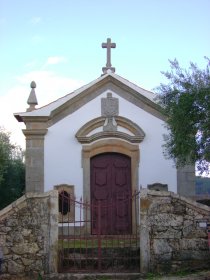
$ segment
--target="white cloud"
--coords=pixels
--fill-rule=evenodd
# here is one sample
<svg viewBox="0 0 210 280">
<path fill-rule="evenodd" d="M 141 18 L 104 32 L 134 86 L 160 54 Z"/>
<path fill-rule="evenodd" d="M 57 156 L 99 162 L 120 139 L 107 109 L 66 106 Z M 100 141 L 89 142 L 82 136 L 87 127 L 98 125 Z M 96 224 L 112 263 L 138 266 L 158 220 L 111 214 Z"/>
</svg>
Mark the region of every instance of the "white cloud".
<svg viewBox="0 0 210 280">
<path fill-rule="evenodd" d="M 18 123 L 13 114 L 17 112 L 24 112 L 28 106 L 27 101 L 30 91 L 30 84 L 33 79 L 37 83 L 37 88 L 35 89 L 38 102 L 38 107 L 43 106 L 69 93 L 78 88 L 84 84 L 84 82 L 76 80 L 73 80 L 67 77 L 57 75 L 53 72 L 47 71 L 35 71 L 29 72 L 21 76 L 17 77 L 17 85 L 9 90 L 6 94 L 0 97 L 0 126 L 4 126 L 7 131 L 11 132 L 11 140 L 24 148 L 25 146 L 25 141 L 24 136 L 21 130 L 25 128 L 25 125 L 22 123 Z"/>
<path fill-rule="evenodd" d="M 4 96 L 0 96 L 0 126 L 3 126 L 7 131 L 11 132 L 11 138 L 12 142 L 16 143 L 20 146 L 25 147 L 24 135 L 22 133 L 21 129 L 23 129 L 24 125 L 19 123 L 19 125 L 12 114 L 15 112 L 25 111 L 26 105 L 22 101 L 24 98 L 24 87 L 18 84 L 15 88 L 11 88 Z"/>
<path fill-rule="evenodd" d="M 30 91 L 30 84 L 33 79 L 36 83 L 37 87 L 35 91 L 36 91 L 36 93 L 39 105 L 40 106 L 46 105 L 46 104 L 71 92 L 79 87 L 85 83 L 77 80 L 73 80 L 67 77 L 58 75 L 54 72 L 52 71 L 42 70 L 40 71 L 32 71 L 25 74 L 16 78 L 19 83 L 25 87 L 28 93 L 25 100 L 27 99 Z"/>
<path fill-rule="evenodd" d="M 61 63 L 66 61 L 66 58 L 62 56 L 51 56 L 53 57 L 48 57 L 46 64 L 48 65 L 52 65 Z"/>
<path fill-rule="evenodd" d="M 35 67 L 37 65 L 37 61 L 35 60 L 33 60 L 29 62 L 24 65 L 24 67 L 28 68 Z"/>
<path fill-rule="evenodd" d="M 60 63 L 66 62 L 67 60 L 68 59 L 63 56 L 50 56 L 52 57 L 48 57 L 42 65 L 39 64 L 41 63 L 36 60 L 29 61 L 29 62 L 25 64 L 25 68 L 28 68 L 28 72 L 30 68 L 32 69 L 36 67 L 37 68 L 38 66 L 41 67 L 42 70 L 45 70 L 47 66 L 52 65 L 56 65 Z M 40 71 L 39 73 L 41 73 Z"/>
</svg>

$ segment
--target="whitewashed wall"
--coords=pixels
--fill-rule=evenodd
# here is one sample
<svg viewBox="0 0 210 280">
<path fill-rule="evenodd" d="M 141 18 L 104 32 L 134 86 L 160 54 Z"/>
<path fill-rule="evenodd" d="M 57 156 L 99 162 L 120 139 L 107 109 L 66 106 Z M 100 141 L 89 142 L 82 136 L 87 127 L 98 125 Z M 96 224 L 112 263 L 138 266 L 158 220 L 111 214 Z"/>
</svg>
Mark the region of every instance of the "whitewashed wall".
<svg viewBox="0 0 210 280">
<path fill-rule="evenodd" d="M 45 138 L 45 191 L 51 190 L 54 186 L 62 183 L 67 184 L 75 185 L 76 196 L 79 197 L 82 195 L 83 179 L 83 171 L 81 165 L 81 153 L 82 147 L 75 137 L 76 132 L 87 122 L 97 117 L 101 116 L 101 98 L 106 96 L 106 92 L 100 96 L 96 98 L 72 114 L 57 123 L 48 129 L 48 132 Z M 177 183 L 176 170 L 173 166 L 173 162 L 165 159 L 163 155 L 162 145 L 163 143 L 163 135 L 166 131 L 161 120 L 140 109 L 140 108 L 130 103 L 113 92 L 113 97 L 119 98 L 119 115 L 127 118 L 138 124 L 142 128 L 146 135 L 144 140 L 140 145 L 139 185 L 143 187 L 156 182 L 164 183 L 168 184 L 170 191 L 177 192 Z"/>
</svg>

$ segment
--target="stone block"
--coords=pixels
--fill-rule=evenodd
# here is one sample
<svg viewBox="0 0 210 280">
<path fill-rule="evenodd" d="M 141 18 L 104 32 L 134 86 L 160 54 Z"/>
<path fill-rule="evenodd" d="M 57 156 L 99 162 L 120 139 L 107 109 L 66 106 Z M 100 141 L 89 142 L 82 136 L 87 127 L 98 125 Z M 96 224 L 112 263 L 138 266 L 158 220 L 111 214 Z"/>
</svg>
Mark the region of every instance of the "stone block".
<svg viewBox="0 0 210 280">
<path fill-rule="evenodd" d="M 21 257 L 18 255 L 13 254 L 12 259 L 15 261 L 20 260 Z"/>
<path fill-rule="evenodd" d="M 17 217 L 13 217 L 15 216 L 11 217 L 11 218 L 6 220 L 6 226 L 9 227 L 13 227 L 18 226 L 18 221 Z"/>
<path fill-rule="evenodd" d="M 39 250 L 39 248 L 37 244 L 35 243 L 21 243 L 23 244 L 18 244 L 12 247 L 11 250 L 15 253 L 19 255 L 28 254 L 34 254 L 38 252 Z"/>
<path fill-rule="evenodd" d="M 194 238 L 199 238 L 208 240 L 207 239 L 207 233 L 206 229 L 198 228 L 195 230 L 194 230 L 193 234 Z"/>
<path fill-rule="evenodd" d="M 3 226 L 5 225 L 1 226 L 0 227 L 0 233 L 1 237 L 3 234 L 8 232 L 11 231 L 12 228 L 8 226 Z"/>
<path fill-rule="evenodd" d="M 181 229 L 177 229 L 169 227 L 156 227 L 154 228 L 153 226 L 152 231 L 153 237 L 156 238 L 173 239 L 179 238 L 180 239 L 182 235 L 182 233 Z"/>
<path fill-rule="evenodd" d="M 158 255 L 162 255 L 167 253 L 171 253 L 172 252 L 172 248 L 169 245 L 168 241 L 165 239 L 154 239 L 153 242 L 153 247 L 152 245 L 154 252 L 154 254 Z"/>
<path fill-rule="evenodd" d="M 164 191 L 160 191 L 148 190 L 147 195 L 148 193 L 148 197 L 150 197 L 150 196 L 155 198 L 155 199 L 159 198 L 163 198 L 162 199 L 167 197 L 171 197 L 171 192 Z"/>
<path fill-rule="evenodd" d="M 166 272 L 167 274 L 171 272 L 171 268 L 172 264 L 171 261 L 166 261 L 158 263 L 155 265 L 155 271 L 158 273 L 162 273 L 163 271 L 164 275 Z"/>
<path fill-rule="evenodd" d="M 23 243 L 24 241 L 24 236 L 19 232 L 15 232 L 15 235 L 14 233 L 12 237 L 13 243 L 13 244 L 16 243 Z"/>
<path fill-rule="evenodd" d="M 12 260 L 10 260 L 10 262 L 8 264 L 8 271 L 10 274 L 17 275 L 24 272 L 24 266 L 20 264 L 19 264 L 16 262 Z"/>
<path fill-rule="evenodd" d="M 149 190 L 162 191 L 168 191 L 168 185 L 167 184 L 157 183 L 153 183 L 155 184 L 151 184 L 147 185 L 147 187 Z"/>
<path fill-rule="evenodd" d="M 186 212 L 186 205 L 184 205 L 179 203 L 175 203 L 177 204 L 174 204 L 174 211 L 173 209 L 174 213 L 175 214 L 180 215 L 184 215 Z"/>
<path fill-rule="evenodd" d="M 185 238 L 187 237 L 189 238 L 194 236 L 195 228 L 194 224 L 189 224 L 189 225 L 182 228 L 183 237 Z"/>
<path fill-rule="evenodd" d="M 172 259 L 176 260 L 185 261 L 195 261 L 200 260 L 204 262 L 207 260 L 209 261 L 210 259 L 210 255 L 209 251 L 196 250 L 195 248 L 191 250 L 180 250 L 172 253 Z"/>
<path fill-rule="evenodd" d="M 2 247 L 3 251 L 3 254 L 4 256 L 9 254 L 10 252 L 10 250 L 8 246 L 4 246 Z"/>
<path fill-rule="evenodd" d="M 171 261 L 172 255 L 171 251 L 170 253 L 166 253 L 160 254 L 156 256 L 156 262 L 158 262 L 161 263 L 159 262 Z"/>
<path fill-rule="evenodd" d="M 180 216 L 172 214 L 162 213 L 163 214 L 154 215 L 149 217 L 149 224 L 152 225 L 164 226 L 173 227 L 178 227 L 182 225 L 183 223 L 183 216 Z"/>
<path fill-rule="evenodd" d="M 27 229 L 26 228 L 22 229 L 22 232 L 21 232 L 24 237 L 27 237 L 31 234 L 32 230 L 31 229 Z"/>
<path fill-rule="evenodd" d="M 141 213 L 143 211 L 147 211 L 149 208 L 151 204 L 151 200 L 143 198 L 141 198 L 140 201 L 140 205 Z"/>
<path fill-rule="evenodd" d="M 171 205 L 171 200 L 169 203 L 165 201 L 160 201 L 156 202 L 157 201 L 153 202 L 150 208 L 149 207 L 149 211 L 148 214 L 151 215 L 163 213 L 173 213 L 174 208 L 172 204 Z"/>
<path fill-rule="evenodd" d="M 195 239 L 181 239 L 180 242 L 180 246 L 182 249 L 183 250 L 196 250 L 196 252 L 199 250 L 208 250 L 208 241 L 204 239 L 199 239 L 193 238 Z"/>
<path fill-rule="evenodd" d="M 22 263 L 23 261 L 24 266 L 29 266 L 33 264 L 34 262 L 34 260 L 32 259 L 26 258 L 22 258 Z"/>
</svg>

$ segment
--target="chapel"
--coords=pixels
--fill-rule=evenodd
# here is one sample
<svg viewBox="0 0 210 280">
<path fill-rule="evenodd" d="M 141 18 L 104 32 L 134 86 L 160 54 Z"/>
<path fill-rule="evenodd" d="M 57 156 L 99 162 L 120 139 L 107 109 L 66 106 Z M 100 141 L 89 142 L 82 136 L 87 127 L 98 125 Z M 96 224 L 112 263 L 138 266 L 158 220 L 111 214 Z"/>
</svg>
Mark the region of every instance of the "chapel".
<svg viewBox="0 0 210 280">
<path fill-rule="evenodd" d="M 193 195 L 193 169 L 188 167 L 177 170 L 172 160 L 166 159 L 163 153 L 163 146 L 164 142 L 163 135 L 167 133 L 165 126 L 166 116 L 164 116 L 155 100 L 155 94 L 136 85 L 115 73 L 115 69 L 111 63 L 111 49 L 116 47 L 109 37 L 102 47 L 106 48 L 107 58 L 106 66 L 102 68 L 102 74 L 91 82 L 43 107 L 35 108 L 38 104 L 35 91 L 36 86 L 35 82 L 31 82 L 31 90 L 28 100 L 29 107 L 26 112 L 13 114 L 19 122 L 24 122 L 26 127 L 23 131 L 26 141 L 26 192 L 46 192 L 53 189 L 64 189 L 69 194 L 89 200 L 112 200 L 118 197 L 124 197 L 141 188 L 170 191 L 177 193 L 186 192 Z M 184 190 L 183 186 L 188 184 L 188 191 Z"/>
</svg>

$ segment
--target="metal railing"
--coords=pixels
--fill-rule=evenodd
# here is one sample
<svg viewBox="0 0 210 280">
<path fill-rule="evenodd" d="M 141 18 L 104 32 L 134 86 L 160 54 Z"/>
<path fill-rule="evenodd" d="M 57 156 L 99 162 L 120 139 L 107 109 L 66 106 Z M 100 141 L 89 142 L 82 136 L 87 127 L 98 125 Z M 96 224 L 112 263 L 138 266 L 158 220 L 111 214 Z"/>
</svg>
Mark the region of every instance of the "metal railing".
<svg viewBox="0 0 210 280">
<path fill-rule="evenodd" d="M 139 229 L 138 225 L 139 217 L 139 193 L 135 192 L 132 196 L 121 199 L 120 204 L 109 202 L 100 201 L 97 203 L 92 204 L 82 200 L 82 198 L 78 201 L 62 192 L 62 198 L 60 197 L 60 210 L 64 204 L 64 200 L 67 205 L 74 205 L 75 213 L 75 220 L 68 219 L 68 214 L 70 218 L 70 213 L 66 213 L 66 205 L 63 220 L 61 217 L 59 232 L 59 247 L 58 251 L 59 267 L 59 272 L 131 272 L 139 272 L 140 266 L 139 237 Z M 113 213 L 114 216 L 119 211 L 125 211 L 126 207 L 131 208 L 131 226 L 126 226 L 124 231 L 123 228 L 123 224 L 117 227 L 118 219 L 114 219 L 114 224 L 110 215 L 110 220 L 107 219 L 106 213 Z M 110 224 L 116 226 L 117 230 L 113 231 Z M 104 217 L 106 217 L 106 223 L 104 223 Z"/>
</svg>

